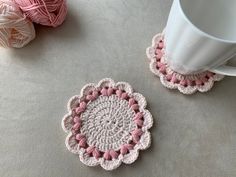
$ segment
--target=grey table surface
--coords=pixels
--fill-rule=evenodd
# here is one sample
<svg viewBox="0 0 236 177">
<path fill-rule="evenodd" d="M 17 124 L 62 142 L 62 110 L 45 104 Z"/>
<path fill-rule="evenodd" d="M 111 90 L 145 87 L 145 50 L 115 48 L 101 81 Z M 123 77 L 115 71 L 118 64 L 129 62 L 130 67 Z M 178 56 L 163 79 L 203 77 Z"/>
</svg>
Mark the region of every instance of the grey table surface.
<svg viewBox="0 0 236 177">
<path fill-rule="evenodd" d="M 150 45 L 152 37 L 164 28 L 171 4 L 171 0 L 98 0 L 69 0 L 68 4 L 69 12 L 65 24 L 55 29 L 37 26 L 37 38 L 24 48 L 12 50 L 0 49 L 0 177 L 93 177 L 97 176 L 149 177 L 232 177 L 236 176 L 236 78 L 226 77 L 223 81 L 216 83 L 213 89 L 207 93 L 198 93 L 191 96 L 186 96 L 176 91 L 172 91 L 163 87 L 158 79 L 149 71 L 148 62 L 145 55 L 145 49 Z M 66 148 L 64 142 L 66 135 L 60 126 L 61 120 L 66 111 L 66 103 L 71 96 L 79 93 L 82 86 L 89 82 L 96 82 L 105 77 L 110 77 L 117 81 L 128 81 L 135 90 L 143 94 L 148 102 L 148 107 L 154 118 L 155 123 L 151 130 L 152 136 L 152 146 L 147 150 L 141 152 L 137 161 L 131 165 L 122 165 L 117 170 L 110 172 L 105 171 L 100 167 L 87 167 L 80 162 L 77 156 L 69 152 Z"/>
</svg>

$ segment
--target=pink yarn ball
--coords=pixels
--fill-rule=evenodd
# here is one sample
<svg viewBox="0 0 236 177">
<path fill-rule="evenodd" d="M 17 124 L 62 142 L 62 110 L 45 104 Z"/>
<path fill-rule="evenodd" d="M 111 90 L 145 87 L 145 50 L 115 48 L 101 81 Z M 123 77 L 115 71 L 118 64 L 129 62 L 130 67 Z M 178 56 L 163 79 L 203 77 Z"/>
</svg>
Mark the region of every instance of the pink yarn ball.
<svg viewBox="0 0 236 177">
<path fill-rule="evenodd" d="M 65 0 L 15 0 L 16 2 L 24 13 L 28 17 L 34 22 L 39 24 L 47 26 L 51 26 L 55 27 L 62 24 L 65 19 L 67 13 L 67 9 L 66 2 Z"/>
<path fill-rule="evenodd" d="M 29 43 L 29 42 L 35 38 L 35 32 L 34 28 L 33 23 L 24 16 L 22 12 L 14 1 L 10 0 L 0 0 L 0 46 L 5 47 L 11 47 L 20 48 L 24 46 Z"/>
</svg>

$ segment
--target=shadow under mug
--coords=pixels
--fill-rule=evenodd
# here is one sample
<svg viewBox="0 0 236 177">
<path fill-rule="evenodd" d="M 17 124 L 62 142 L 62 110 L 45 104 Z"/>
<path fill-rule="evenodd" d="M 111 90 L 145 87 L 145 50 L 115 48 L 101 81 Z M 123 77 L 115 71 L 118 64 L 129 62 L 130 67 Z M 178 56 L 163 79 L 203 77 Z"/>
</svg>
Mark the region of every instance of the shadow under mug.
<svg viewBox="0 0 236 177">
<path fill-rule="evenodd" d="M 226 0 L 228 1 L 220 0 L 174 0 L 170 12 L 165 30 L 164 36 L 166 59 L 172 69 L 182 74 L 186 74 L 199 73 L 208 70 L 216 73 L 233 76 L 236 76 L 236 67 L 224 65 L 225 63 L 233 57 L 236 53 L 236 9 L 235 11 L 236 4 L 236 0 Z"/>
</svg>

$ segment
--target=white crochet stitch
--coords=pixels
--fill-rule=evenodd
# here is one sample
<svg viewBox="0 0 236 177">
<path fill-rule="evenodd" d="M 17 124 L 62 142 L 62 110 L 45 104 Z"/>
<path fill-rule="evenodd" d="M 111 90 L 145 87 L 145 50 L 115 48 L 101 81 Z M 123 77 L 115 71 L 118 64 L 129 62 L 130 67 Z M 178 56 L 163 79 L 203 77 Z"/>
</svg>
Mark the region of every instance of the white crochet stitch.
<svg viewBox="0 0 236 177">
<path fill-rule="evenodd" d="M 122 82 L 115 83 L 112 79 L 103 79 L 97 85 L 93 84 L 88 84 L 81 90 L 81 94 L 71 98 L 68 104 L 68 109 L 69 113 L 62 119 L 62 126 L 65 131 L 69 133 L 66 139 L 66 145 L 69 150 L 74 153 L 79 154 L 80 160 L 85 164 L 89 166 L 101 165 L 105 170 L 112 170 L 118 167 L 123 162 L 127 164 L 134 162 L 137 158 L 140 150 L 148 148 L 151 142 L 150 134 L 148 130 L 153 125 L 153 120 L 149 111 L 145 109 L 146 105 L 146 100 L 140 93 L 134 93 L 132 88 L 128 83 Z"/>
</svg>

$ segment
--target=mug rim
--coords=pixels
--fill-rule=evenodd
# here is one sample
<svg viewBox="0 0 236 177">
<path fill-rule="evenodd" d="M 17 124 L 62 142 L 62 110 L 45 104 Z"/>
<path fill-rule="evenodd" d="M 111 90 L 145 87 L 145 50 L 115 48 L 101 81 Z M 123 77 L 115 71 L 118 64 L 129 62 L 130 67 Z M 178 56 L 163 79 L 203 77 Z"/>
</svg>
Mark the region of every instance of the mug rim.
<svg viewBox="0 0 236 177">
<path fill-rule="evenodd" d="M 235 44 L 236 44 L 236 40 L 234 41 L 235 40 L 230 40 L 219 38 L 209 34 L 209 33 L 206 32 L 197 27 L 196 25 L 192 23 L 190 19 L 188 18 L 183 9 L 183 7 L 181 1 L 183 0 L 175 0 L 178 1 L 180 9 L 181 12 L 186 21 L 191 25 L 192 25 L 193 28 L 206 37 L 222 42 L 226 43 Z"/>
</svg>

